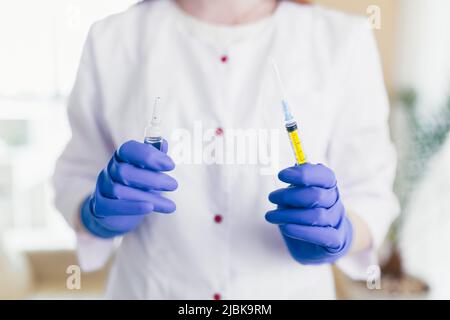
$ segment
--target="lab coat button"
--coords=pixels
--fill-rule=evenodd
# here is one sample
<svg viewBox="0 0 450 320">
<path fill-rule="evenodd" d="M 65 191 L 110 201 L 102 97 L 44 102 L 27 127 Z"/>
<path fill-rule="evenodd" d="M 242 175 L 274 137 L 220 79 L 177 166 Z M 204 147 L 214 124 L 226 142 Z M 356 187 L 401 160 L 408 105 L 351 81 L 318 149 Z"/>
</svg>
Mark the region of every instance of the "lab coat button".
<svg viewBox="0 0 450 320">
<path fill-rule="evenodd" d="M 226 55 L 222 55 L 220 59 L 222 63 L 227 63 L 228 61 L 228 56 Z"/>
<path fill-rule="evenodd" d="M 224 218 L 220 215 L 218 214 L 214 216 L 214 221 L 217 223 L 221 223 L 223 219 Z"/>
<path fill-rule="evenodd" d="M 216 300 L 221 300 L 221 295 L 219 293 L 215 293 L 217 294 L 214 294 L 213 299 Z"/>
<path fill-rule="evenodd" d="M 215 132 L 216 136 L 222 136 L 223 134 L 223 129 L 219 127 L 220 128 L 217 128 Z"/>
</svg>

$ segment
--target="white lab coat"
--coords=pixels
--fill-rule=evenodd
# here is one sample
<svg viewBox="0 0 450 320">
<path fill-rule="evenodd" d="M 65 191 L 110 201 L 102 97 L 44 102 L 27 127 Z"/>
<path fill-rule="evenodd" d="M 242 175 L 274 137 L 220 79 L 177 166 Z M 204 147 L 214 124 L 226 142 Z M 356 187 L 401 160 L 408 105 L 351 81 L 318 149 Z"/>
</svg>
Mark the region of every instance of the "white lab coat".
<svg viewBox="0 0 450 320">
<path fill-rule="evenodd" d="M 107 18 L 93 25 L 88 36 L 69 106 L 69 115 L 73 135 L 57 165 L 55 176 L 56 204 L 71 225 L 76 221 L 82 200 L 93 191 L 98 172 L 105 166 L 116 148 L 129 139 L 141 140 L 156 95 L 165 99 L 162 117 L 163 136 L 169 141 L 170 154 L 184 137 L 200 133 L 215 141 L 230 140 L 227 134 L 235 129 L 260 129 L 274 139 L 273 174 L 267 174 L 267 165 L 261 162 L 206 163 L 193 157 L 181 158 L 172 174 L 179 183 L 178 191 L 165 194 L 177 204 L 177 211 L 170 215 L 151 213 L 136 230 L 124 236 L 116 254 L 106 294 L 112 298 L 185 299 L 209 299 L 218 293 L 222 299 L 273 299 L 334 298 L 334 284 L 330 265 L 303 266 L 292 259 L 276 226 L 267 223 L 264 218 L 265 212 L 275 207 L 266 198 L 271 191 L 284 186 L 276 177 L 277 170 L 291 166 L 294 158 L 284 131 L 278 92 L 275 88 L 269 62 L 269 55 L 278 62 L 293 112 L 298 121 L 309 161 L 328 165 L 336 172 L 342 200 L 347 208 L 360 214 L 370 227 L 374 240 L 371 250 L 341 259 L 338 264 L 349 276 L 364 278 L 367 266 L 374 263 L 373 253 L 384 237 L 397 211 L 396 201 L 392 192 L 395 158 L 388 131 L 388 104 L 375 42 L 363 18 L 350 16 L 316 6 L 281 2 L 273 16 L 258 27 L 229 28 L 228 33 L 243 34 L 222 46 L 215 43 L 201 30 L 215 27 L 187 22 L 172 1 L 158 0 L 137 4 L 125 12 Z M 113 240 L 101 240 L 79 231 L 78 252 L 81 266 L 88 270 L 100 267 L 114 249 Z M 221 127 L 223 134 L 213 134 Z M 198 140 L 192 139 L 192 149 Z M 218 224 L 217 214 L 223 219 Z"/>
</svg>

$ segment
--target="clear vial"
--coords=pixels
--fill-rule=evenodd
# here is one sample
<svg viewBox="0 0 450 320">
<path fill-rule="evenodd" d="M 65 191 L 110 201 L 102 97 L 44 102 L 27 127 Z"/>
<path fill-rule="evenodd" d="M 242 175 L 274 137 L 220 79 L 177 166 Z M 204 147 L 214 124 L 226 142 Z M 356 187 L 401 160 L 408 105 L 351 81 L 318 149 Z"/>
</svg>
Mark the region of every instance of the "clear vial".
<svg viewBox="0 0 450 320">
<path fill-rule="evenodd" d="M 162 148 L 162 137 L 145 137 L 144 139 L 144 143 L 149 144 L 158 149 L 159 150 L 163 149 Z"/>
</svg>

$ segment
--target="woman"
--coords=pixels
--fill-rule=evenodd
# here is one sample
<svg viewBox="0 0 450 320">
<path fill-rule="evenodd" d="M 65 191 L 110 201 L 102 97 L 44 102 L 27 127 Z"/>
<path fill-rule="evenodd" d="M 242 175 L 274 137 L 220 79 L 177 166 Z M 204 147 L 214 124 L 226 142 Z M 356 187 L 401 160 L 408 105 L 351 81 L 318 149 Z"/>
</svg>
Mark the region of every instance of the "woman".
<svg viewBox="0 0 450 320">
<path fill-rule="evenodd" d="M 387 127 L 388 104 L 374 40 L 363 18 L 350 16 L 316 6 L 275 0 L 154 0 L 142 2 L 121 13 L 94 24 L 90 31 L 69 105 L 69 114 L 73 135 L 57 166 L 55 176 L 56 204 L 77 232 L 80 265 L 87 270 L 101 267 L 114 248 L 115 239 L 123 236 L 109 279 L 108 296 L 112 298 L 199 299 L 334 298 L 331 264 L 335 263 L 351 277 L 364 277 L 368 267 L 374 263 L 374 254 L 396 213 L 396 202 L 392 190 L 395 161 Z M 283 126 L 280 98 L 269 62 L 277 61 L 294 115 L 298 119 L 309 163 L 296 167 Z M 143 130 L 152 111 L 152 104 L 157 95 L 164 98 L 161 128 L 165 141 L 161 150 L 143 143 Z M 256 153 L 245 154 L 256 146 Z"/>
</svg>

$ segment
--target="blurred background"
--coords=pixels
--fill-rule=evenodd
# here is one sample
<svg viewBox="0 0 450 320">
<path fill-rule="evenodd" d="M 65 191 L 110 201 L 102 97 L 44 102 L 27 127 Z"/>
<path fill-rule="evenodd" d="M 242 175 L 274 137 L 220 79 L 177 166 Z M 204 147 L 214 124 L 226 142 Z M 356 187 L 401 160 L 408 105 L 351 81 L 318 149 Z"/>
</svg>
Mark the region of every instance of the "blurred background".
<svg viewBox="0 0 450 320">
<path fill-rule="evenodd" d="M 136 0 L 67 0 L 13 1 L 0 1 L 0 299 L 35 298 L 85 299 L 102 297 L 107 269 L 82 276 L 81 290 L 66 289 L 66 270 L 69 265 L 76 264 L 74 235 L 53 206 L 50 179 L 56 160 L 70 135 L 66 114 L 66 99 L 72 87 L 83 43 L 90 25 L 95 21 L 110 14 L 124 10 Z M 399 165 L 395 189 L 402 205 L 401 215 L 393 225 L 380 254 L 383 273 L 380 290 L 368 290 L 365 282 L 352 282 L 335 269 L 338 296 L 343 299 L 385 298 L 406 299 L 450 299 L 450 252 L 446 245 L 450 240 L 450 141 L 447 137 L 450 129 L 450 29 L 450 0 L 317 0 L 312 2 L 370 17 L 379 7 L 381 20 L 380 28 L 374 30 L 382 58 L 386 83 L 391 101 L 391 132 L 399 154 Z"/>
</svg>

